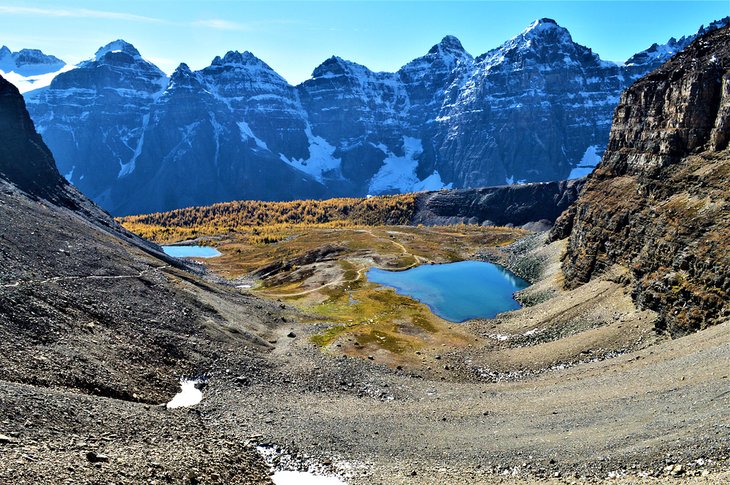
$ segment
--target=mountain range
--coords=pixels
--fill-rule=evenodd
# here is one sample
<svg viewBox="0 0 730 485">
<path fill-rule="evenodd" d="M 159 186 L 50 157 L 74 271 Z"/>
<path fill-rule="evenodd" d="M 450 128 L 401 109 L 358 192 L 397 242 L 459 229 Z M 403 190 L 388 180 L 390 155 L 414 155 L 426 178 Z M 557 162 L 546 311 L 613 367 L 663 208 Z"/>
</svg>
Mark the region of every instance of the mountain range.
<svg viewBox="0 0 730 485">
<path fill-rule="evenodd" d="M 650 47 L 620 64 L 604 61 L 590 49 L 574 42 L 569 32 L 551 19 L 539 19 L 501 46 L 475 58 L 465 51 L 458 39 L 450 35 L 395 73 L 370 71 L 367 67 L 333 56 L 314 69 L 311 78 L 294 87 L 252 53 L 231 51 L 197 72 L 182 63 L 169 78 L 130 44 L 120 39 L 99 49 L 93 58 L 55 77 L 48 87 L 25 94 L 29 111 L 64 176 L 100 205 L 116 215 L 158 211 L 237 199 L 288 200 L 472 187 L 578 178 L 591 172 L 606 146 L 613 112 L 624 89 L 666 61 L 698 35 L 728 23 L 727 18 L 702 28 L 697 34 Z"/>
</svg>

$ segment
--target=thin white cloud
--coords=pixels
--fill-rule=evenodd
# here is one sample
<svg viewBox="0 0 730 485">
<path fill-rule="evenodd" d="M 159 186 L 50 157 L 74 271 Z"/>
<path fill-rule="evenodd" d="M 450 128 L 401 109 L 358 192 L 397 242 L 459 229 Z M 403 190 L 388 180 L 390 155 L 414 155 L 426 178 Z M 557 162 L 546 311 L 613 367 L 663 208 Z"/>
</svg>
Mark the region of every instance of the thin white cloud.
<svg viewBox="0 0 730 485">
<path fill-rule="evenodd" d="M 296 20 L 282 19 L 247 22 L 243 23 L 221 19 L 202 19 L 191 22 L 191 25 L 206 28 L 224 31 L 257 32 L 264 31 L 276 27 L 302 23 Z"/>
<path fill-rule="evenodd" d="M 207 19 L 205 20 L 200 20 L 192 22 L 192 25 L 197 26 L 209 28 L 217 30 L 234 31 L 246 31 L 251 30 L 251 26 L 231 21 L 220 19 Z"/>
<path fill-rule="evenodd" d="M 120 12 L 85 9 L 62 9 L 44 8 L 11 6 L 0 6 L 0 14 L 15 15 L 30 15 L 52 17 L 77 18 L 99 18 L 154 23 L 167 23 L 162 19 Z"/>
</svg>

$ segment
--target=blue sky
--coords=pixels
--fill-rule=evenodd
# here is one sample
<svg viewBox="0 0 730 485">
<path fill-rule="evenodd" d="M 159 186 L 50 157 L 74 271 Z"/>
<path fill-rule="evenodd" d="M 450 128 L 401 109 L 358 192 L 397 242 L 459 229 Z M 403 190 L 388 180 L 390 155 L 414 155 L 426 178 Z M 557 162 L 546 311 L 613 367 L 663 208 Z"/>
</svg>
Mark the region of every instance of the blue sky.
<svg viewBox="0 0 730 485">
<path fill-rule="evenodd" d="M 656 42 L 665 43 L 669 37 L 694 33 L 700 25 L 730 14 L 730 1 L 465 1 L 319 1 L 202 1 L 180 0 L 13 1 L 0 2 L 0 42 L 15 50 L 25 47 L 38 48 L 72 63 L 91 57 L 98 47 L 120 37 L 134 44 L 144 56 L 169 73 L 182 61 L 197 69 L 210 65 L 212 58 L 229 50 L 249 50 L 265 61 L 290 82 L 297 83 L 307 79 L 315 67 L 333 54 L 363 64 L 376 71 L 392 71 L 425 52 L 447 34 L 456 35 L 474 56 L 485 52 L 517 34 L 537 18 L 550 17 L 569 30 L 575 41 L 590 47 L 605 60 L 621 61 Z"/>
</svg>

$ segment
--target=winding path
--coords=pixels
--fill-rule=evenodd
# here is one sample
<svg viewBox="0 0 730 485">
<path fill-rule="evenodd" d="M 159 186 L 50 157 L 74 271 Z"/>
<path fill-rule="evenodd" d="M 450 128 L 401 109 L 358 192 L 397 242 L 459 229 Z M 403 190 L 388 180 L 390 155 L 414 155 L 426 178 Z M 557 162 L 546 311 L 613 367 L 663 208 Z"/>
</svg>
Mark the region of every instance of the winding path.
<svg viewBox="0 0 730 485">
<path fill-rule="evenodd" d="M 61 281 L 69 281 L 86 279 L 95 280 L 131 279 L 137 279 L 151 273 L 158 272 L 171 266 L 167 265 L 163 265 L 163 266 L 147 268 L 135 275 L 98 275 L 76 276 L 58 276 L 49 278 L 42 280 L 32 280 L 20 281 L 13 283 L 0 285 L 0 288 L 14 288 L 22 285 L 55 283 Z"/>
</svg>

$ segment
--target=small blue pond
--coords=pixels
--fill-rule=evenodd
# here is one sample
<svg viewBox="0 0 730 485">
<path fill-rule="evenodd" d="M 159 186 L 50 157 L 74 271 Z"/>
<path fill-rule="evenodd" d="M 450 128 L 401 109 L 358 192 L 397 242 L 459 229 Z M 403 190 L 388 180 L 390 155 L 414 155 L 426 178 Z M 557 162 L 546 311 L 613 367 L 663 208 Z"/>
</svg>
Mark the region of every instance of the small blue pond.
<svg viewBox="0 0 730 485">
<path fill-rule="evenodd" d="M 210 258 L 219 256 L 222 254 L 213 247 L 203 246 L 162 246 L 163 251 L 168 255 L 179 258 Z"/>
<path fill-rule="evenodd" d="M 512 297 L 514 293 L 529 286 L 528 282 L 499 266 L 494 264 L 476 261 L 465 261 L 456 263 L 420 266 L 404 271 L 388 271 L 375 268 L 369 270 L 367 276 L 369 281 L 395 288 L 397 293 L 412 297 L 429 306 L 433 313 L 446 320 L 454 322 L 461 322 L 473 318 L 492 318 L 499 313 L 520 308 L 520 304 Z"/>
</svg>

